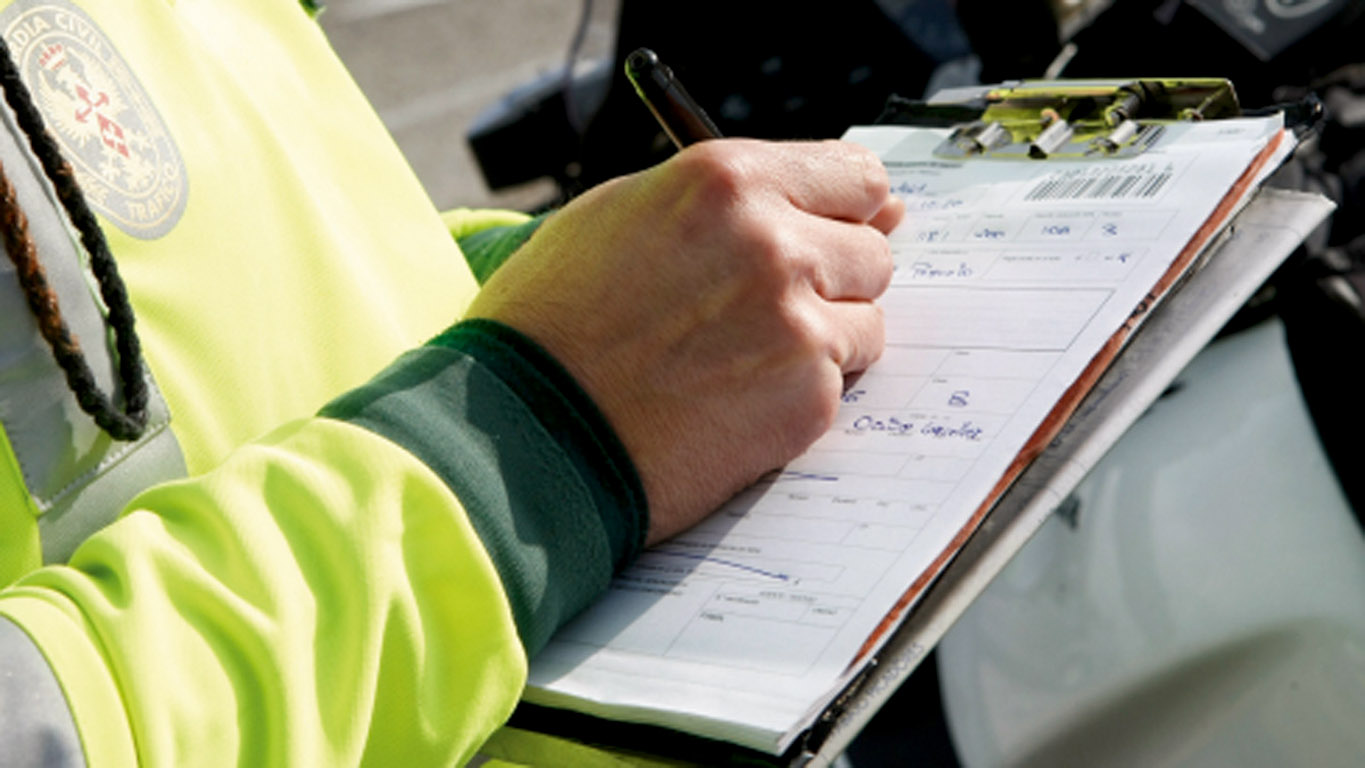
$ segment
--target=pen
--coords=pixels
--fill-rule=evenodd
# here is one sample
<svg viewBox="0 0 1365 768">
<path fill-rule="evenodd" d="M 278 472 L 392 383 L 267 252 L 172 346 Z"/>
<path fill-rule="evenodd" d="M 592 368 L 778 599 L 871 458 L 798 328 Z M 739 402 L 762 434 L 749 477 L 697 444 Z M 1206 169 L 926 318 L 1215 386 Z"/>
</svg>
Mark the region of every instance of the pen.
<svg viewBox="0 0 1365 768">
<path fill-rule="evenodd" d="M 625 70 L 637 93 L 675 145 L 680 148 L 703 140 L 720 137 L 720 132 L 699 105 L 694 101 L 675 77 L 670 68 L 661 63 L 655 52 L 647 48 L 634 50 L 626 59 Z"/>
</svg>

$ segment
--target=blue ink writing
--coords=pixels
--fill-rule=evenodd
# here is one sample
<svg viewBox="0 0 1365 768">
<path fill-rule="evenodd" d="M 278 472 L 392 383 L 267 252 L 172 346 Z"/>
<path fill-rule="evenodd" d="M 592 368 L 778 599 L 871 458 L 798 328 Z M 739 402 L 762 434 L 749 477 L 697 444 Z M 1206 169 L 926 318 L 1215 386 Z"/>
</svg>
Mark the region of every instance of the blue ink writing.
<svg viewBox="0 0 1365 768">
<path fill-rule="evenodd" d="M 938 440 L 959 440 L 971 442 L 981 441 L 985 429 L 969 420 L 964 420 L 959 424 L 931 421 L 921 424 L 896 417 L 879 418 L 869 415 L 863 415 L 854 420 L 852 430 L 858 432 L 878 432 L 898 436 L 909 436 L 918 435 Z"/>
<path fill-rule="evenodd" d="M 982 427 L 975 425 L 969 420 L 962 422 L 960 426 L 951 426 L 947 424 L 929 423 L 924 425 L 920 430 L 920 434 L 926 436 L 944 440 L 949 439 L 959 439 L 974 442 L 979 441 L 984 431 Z"/>
<path fill-rule="evenodd" d="M 869 415 L 865 415 L 856 419 L 852 426 L 855 431 L 863 432 L 867 431 L 878 432 L 885 432 L 895 434 L 908 434 L 912 432 L 915 426 L 913 422 L 903 421 L 896 417 L 890 417 L 886 419 L 879 419 Z"/>
</svg>

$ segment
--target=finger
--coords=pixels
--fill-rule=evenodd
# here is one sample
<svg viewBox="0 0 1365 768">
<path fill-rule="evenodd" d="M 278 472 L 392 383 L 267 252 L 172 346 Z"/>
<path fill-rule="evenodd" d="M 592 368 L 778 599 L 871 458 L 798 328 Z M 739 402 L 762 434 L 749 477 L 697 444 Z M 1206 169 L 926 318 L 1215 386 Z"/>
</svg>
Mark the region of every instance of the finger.
<svg viewBox="0 0 1365 768">
<path fill-rule="evenodd" d="M 889 285 L 894 267 L 894 262 L 886 235 L 870 225 L 815 218 L 807 229 L 808 235 L 803 244 L 812 263 L 811 282 L 817 293 L 826 300 L 870 300 L 880 296 Z"/>
<path fill-rule="evenodd" d="M 866 223 L 883 233 L 889 235 L 900 223 L 903 219 L 906 211 L 906 204 L 904 200 L 893 195 L 888 197 L 886 204 Z"/>
<path fill-rule="evenodd" d="M 885 345 L 885 326 L 883 313 L 880 306 L 869 301 L 837 301 L 825 303 L 825 311 L 830 330 L 830 356 L 843 374 L 863 371 L 880 357 Z"/>
<path fill-rule="evenodd" d="M 769 145 L 774 151 L 786 153 L 780 183 L 789 200 L 800 209 L 822 216 L 854 222 L 867 222 L 877 215 L 891 200 L 887 172 L 877 156 L 865 147 L 842 141 L 825 141 L 816 143 L 790 143 Z"/>
</svg>

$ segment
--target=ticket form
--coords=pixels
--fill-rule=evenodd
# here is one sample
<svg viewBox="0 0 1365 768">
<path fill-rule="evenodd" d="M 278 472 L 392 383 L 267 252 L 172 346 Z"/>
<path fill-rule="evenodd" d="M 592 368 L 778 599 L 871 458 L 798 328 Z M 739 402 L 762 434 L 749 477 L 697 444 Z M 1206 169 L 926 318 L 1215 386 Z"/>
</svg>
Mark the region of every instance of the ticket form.
<svg viewBox="0 0 1365 768">
<path fill-rule="evenodd" d="M 883 299 L 888 343 L 882 359 L 847 385 L 837 422 L 807 453 L 744 492 L 696 528 L 648 551 L 613 583 L 606 597 L 561 631 L 533 662 L 527 700 L 619 719 L 658 724 L 779 754 L 808 725 L 851 674 L 853 661 L 912 583 L 941 564 L 1041 422 L 1195 238 L 1239 180 L 1272 166 L 1283 123 L 1278 116 L 1173 125 L 1154 147 L 1133 158 L 1085 160 L 940 159 L 932 153 L 947 131 L 901 127 L 854 128 L 846 137 L 876 150 L 890 173 L 893 192 L 907 202 L 906 217 L 890 238 L 897 268 Z"/>
</svg>

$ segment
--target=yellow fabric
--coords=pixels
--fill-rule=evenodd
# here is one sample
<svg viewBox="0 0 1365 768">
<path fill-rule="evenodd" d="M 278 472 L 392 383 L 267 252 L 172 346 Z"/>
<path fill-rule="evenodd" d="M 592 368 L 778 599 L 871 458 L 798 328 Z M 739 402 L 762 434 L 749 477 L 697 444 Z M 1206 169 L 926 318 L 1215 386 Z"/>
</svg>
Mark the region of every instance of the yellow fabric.
<svg viewBox="0 0 1365 768">
<path fill-rule="evenodd" d="M 0 585 L 5 585 L 41 564 L 41 549 L 36 518 L 37 512 L 36 507 L 28 494 L 22 472 L 4 430 L 0 427 Z"/>
<path fill-rule="evenodd" d="M 453 239 L 458 239 L 492 227 L 513 226 L 529 220 L 530 216 L 522 212 L 493 209 L 456 208 L 441 212 L 441 218 Z"/>
<path fill-rule="evenodd" d="M 187 164 L 188 204 L 172 233 L 148 242 L 104 226 L 133 299 L 147 360 L 171 408 L 173 425 L 191 473 L 211 468 L 237 445 L 291 419 L 312 414 L 334 396 L 367 380 L 399 353 L 427 339 L 457 319 L 477 288 L 457 248 L 415 176 L 309 16 L 292 0 L 204 0 L 117 2 L 88 1 L 83 7 L 127 60 L 165 121 Z"/>
<path fill-rule="evenodd" d="M 29 634 L 54 670 L 78 728 L 87 766 L 119 767 L 139 765 L 128 715 L 123 706 L 118 684 L 98 643 L 84 635 L 88 628 L 85 618 L 74 604 L 39 591 L 10 589 L 0 592 L 0 614 L 12 620 Z"/>
<path fill-rule="evenodd" d="M 309 16 L 292 0 L 86 0 L 78 3 L 131 68 L 179 150 L 188 186 L 184 213 L 169 233 L 144 240 L 101 218 L 136 312 L 145 357 L 162 390 L 192 477 L 145 492 L 122 519 L 83 544 L 68 566 L 43 567 L 0 594 L 0 611 L 29 632 L 52 664 L 68 697 L 91 765 L 457 765 L 507 717 L 525 679 L 525 659 L 494 569 L 451 492 L 414 457 L 364 430 L 308 416 L 458 318 L 477 288 L 442 218 Z M 19 572 L 36 566 L 36 536 L 21 485 L 2 473 L 0 532 Z M 497 223 L 470 213 L 462 227 Z"/>
<path fill-rule="evenodd" d="M 532 766 L 571 766 L 575 768 L 697 768 L 695 763 L 621 752 L 609 752 L 587 745 L 548 735 L 505 726 L 479 750 L 479 755 L 487 761 L 479 764 L 479 768 L 522 768 Z"/>
<path fill-rule="evenodd" d="M 268 438 L 233 453 L 222 466 L 201 478 L 163 485 L 136 498 L 128 515 L 85 542 L 68 567 L 43 568 L 0 596 L 0 612 L 22 625 L 47 653 L 72 703 L 91 767 L 128 764 L 132 743 L 143 765 L 378 766 L 461 765 L 510 712 L 525 680 L 526 662 L 494 567 L 454 497 L 440 480 L 407 452 L 365 430 L 321 418 L 284 427 Z"/>
<path fill-rule="evenodd" d="M 85 543 L 68 566 L 43 567 L 0 594 L 0 612 L 24 628 L 48 657 L 69 700 L 91 765 L 462 765 L 508 715 L 525 681 L 526 663 L 496 572 L 451 492 L 409 453 L 363 430 L 308 416 L 458 318 L 477 288 L 452 237 L 526 220 L 522 213 L 460 210 L 439 214 L 309 16 L 292 0 L 85 0 L 78 2 L 134 72 L 183 157 L 188 188 L 185 211 L 170 233 L 147 241 L 101 221 L 130 292 L 146 359 L 167 401 L 192 479 L 151 489 L 135 500 L 123 518 Z M 11 462 L 0 466 L 1 577 L 35 568 L 39 551 L 30 506 Z M 619 766 L 621 758 L 533 734 L 504 731 L 488 748 L 543 765 Z"/>
</svg>

